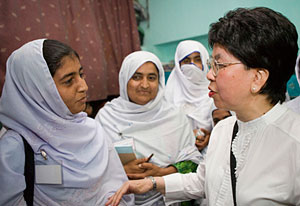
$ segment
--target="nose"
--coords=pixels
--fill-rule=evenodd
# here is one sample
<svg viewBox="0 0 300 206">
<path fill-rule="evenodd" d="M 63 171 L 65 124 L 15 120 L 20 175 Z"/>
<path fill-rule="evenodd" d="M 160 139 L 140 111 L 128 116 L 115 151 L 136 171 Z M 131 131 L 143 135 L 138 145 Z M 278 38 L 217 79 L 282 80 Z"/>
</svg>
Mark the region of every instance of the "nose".
<svg viewBox="0 0 300 206">
<path fill-rule="evenodd" d="M 206 76 L 209 81 L 215 81 L 215 77 L 212 72 L 212 69 L 209 69 L 209 71 Z"/>
<path fill-rule="evenodd" d="M 87 84 L 86 83 L 85 79 L 81 78 L 80 77 L 79 82 L 78 91 L 82 93 L 87 92 L 88 88 Z"/>
<path fill-rule="evenodd" d="M 145 78 L 147 77 L 143 78 L 141 82 L 141 86 L 144 88 L 148 88 L 149 87 L 149 83 L 147 78 Z"/>
</svg>

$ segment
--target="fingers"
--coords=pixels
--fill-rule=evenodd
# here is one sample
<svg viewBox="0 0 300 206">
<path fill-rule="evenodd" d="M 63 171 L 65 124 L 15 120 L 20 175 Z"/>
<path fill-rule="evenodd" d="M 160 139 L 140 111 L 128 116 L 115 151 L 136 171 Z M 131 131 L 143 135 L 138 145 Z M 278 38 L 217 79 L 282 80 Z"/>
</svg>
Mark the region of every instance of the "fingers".
<svg viewBox="0 0 300 206">
<path fill-rule="evenodd" d="M 201 128 L 200 130 L 206 135 L 204 136 L 210 135 L 211 132 L 208 130 Z"/>
<path fill-rule="evenodd" d="M 129 191 L 129 182 L 125 182 L 127 183 L 124 183 L 122 187 L 112 196 L 109 199 L 108 197 L 108 201 L 105 205 L 105 206 L 112 205 L 110 206 L 115 206 L 119 205 L 119 204 L 121 200 L 123 195 L 127 194 Z"/>
<path fill-rule="evenodd" d="M 142 158 L 138 159 L 134 160 L 134 161 L 136 164 L 140 164 L 146 162 L 147 158 Z"/>
<path fill-rule="evenodd" d="M 128 178 L 133 180 L 142 179 L 146 177 L 147 176 L 149 176 L 145 173 L 138 173 L 136 174 L 127 174 Z"/>
</svg>

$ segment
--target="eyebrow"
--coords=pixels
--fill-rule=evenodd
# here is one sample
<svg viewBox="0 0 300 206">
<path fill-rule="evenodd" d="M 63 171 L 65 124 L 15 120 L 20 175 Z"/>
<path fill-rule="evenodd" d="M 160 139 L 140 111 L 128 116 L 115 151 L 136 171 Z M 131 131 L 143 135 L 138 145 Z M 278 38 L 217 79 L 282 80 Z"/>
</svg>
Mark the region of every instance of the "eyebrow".
<svg viewBox="0 0 300 206">
<path fill-rule="evenodd" d="M 71 76 L 77 75 L 76 74 L 76 72 L 73 72 L 66 74 L 59 80 L 62 81 L 67 78 Z M 79 70 L 80 73 L 83 69 L 83 67 L 80 67 Z"/>
<path fill-rule="evenodd" d="M 143 73 L 139 72 L 135 72 L 134 75 L 143 75 Z M 157 74 L 155 73 L 149 73 L 146 75 L 156 75 L 157 77 Z"/>
</svg>

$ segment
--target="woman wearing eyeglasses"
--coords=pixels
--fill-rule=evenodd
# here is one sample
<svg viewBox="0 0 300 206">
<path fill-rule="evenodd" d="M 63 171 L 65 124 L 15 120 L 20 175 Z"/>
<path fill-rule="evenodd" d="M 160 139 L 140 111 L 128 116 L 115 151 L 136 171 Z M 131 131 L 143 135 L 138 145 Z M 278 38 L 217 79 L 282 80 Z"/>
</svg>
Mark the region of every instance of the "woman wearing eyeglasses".
<svg viewBox="0 0 300 206">
<path fill-rule="evenodd" d="M 111 198 L 108 204 L 115 205 L 124 193 L 141 193 L 154 188 L 164 194 L 167 200 L 188 199 L 205 196 L 208 200 L 208 205 L 300 205 L 300 116 L 280 104 L 285 100 L 286 83 L 293 72 L 298 49 L 297 42 L 298 35 L 295 26 L 283 15 L 267 8 L 260 7 L 252 9 L 239 9 L 229 12 L 217 22 L 211 25 L 209 33 L 209 43 L 213 48 L 212 57 L 210 61 L 211 68 L 207 76 L 210 81 L 209 90 L 209 96 L 213 97 L 216 107 L 233 111 L 237 114 L 218 123 L 212 132 L 205 163 L 198 166 L 197 173 L 185 174 L 174 174 L 163 177 L 155 177 L 153 183 L 149 180 L 129 181 Z"/>
</svg>

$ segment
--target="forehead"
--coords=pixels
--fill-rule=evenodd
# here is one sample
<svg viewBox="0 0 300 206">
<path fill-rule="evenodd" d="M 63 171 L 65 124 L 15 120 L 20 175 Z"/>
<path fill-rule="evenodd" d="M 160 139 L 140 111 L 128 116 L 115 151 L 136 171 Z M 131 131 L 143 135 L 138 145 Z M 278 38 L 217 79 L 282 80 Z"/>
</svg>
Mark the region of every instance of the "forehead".
<svg viewBox="0 0 300 206">
<path fill-rule="evenodd" d="M 220 59 L 236 59 L 225 47 L 219 44 L 216 44 L 213 46 L 212 57 L 217 60 Z"/>
<path fill-rule="evenodd" d="M 151 62 L 147 62 L 143 64 L 136 70 L 135 74 L 136 73 L 148 74 L 152 73 L 150 74 L 154 74 L 158 75 L 158 70 L 155 65 L 155 64 Z"/>
<path fill-rule="evenodd" d="M 192 53 L 183 59 L 187 58 L 191 58 L 200 57 L 200 53 L 198 52 L 194 52 Z"/>
<path fill-rule="evenodd" d="M 81 67 L 81 65 L 77 57 L 75 56 L 66 56 L 61 60 L 61 64 L 59 68 L 56 70 L 55 75 L 59 75 L 62 76 L 68 73 L 74 72 L 78 71 Z"/>
</svg>

